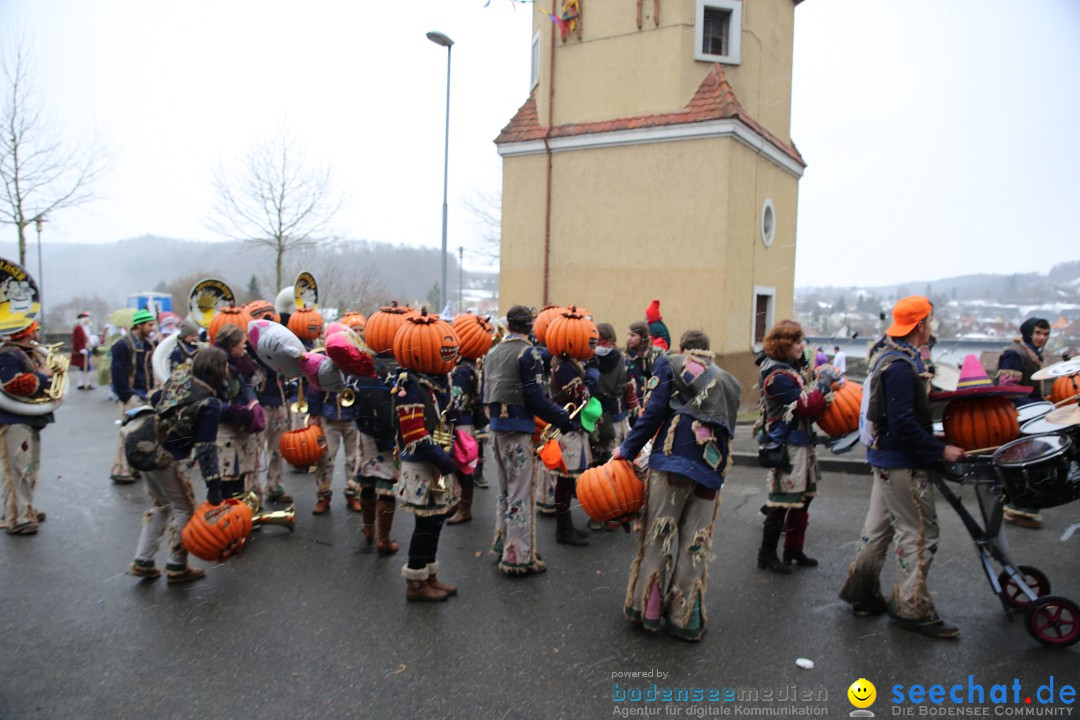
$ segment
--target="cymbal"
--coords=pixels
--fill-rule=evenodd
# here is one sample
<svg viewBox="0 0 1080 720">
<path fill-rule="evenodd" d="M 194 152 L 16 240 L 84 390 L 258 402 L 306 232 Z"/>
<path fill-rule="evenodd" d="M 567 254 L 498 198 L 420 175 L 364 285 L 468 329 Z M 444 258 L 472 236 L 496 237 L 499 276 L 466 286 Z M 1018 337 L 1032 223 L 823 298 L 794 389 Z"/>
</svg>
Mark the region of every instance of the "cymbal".
<svg viewBox="0 0 1080 720">
<path fill-rule="evenodd" d="M 1059 362 L 1041 369 L 1036 372 L 1032 375 L 1032 380 L 1044 380 L 1073 375 L 1080 372 L 1080 356 L 1069 360 Z"/>
<path fill-rule="evenodd" d="M 1080 425 L 1080 404 L 1073 403 L 1057 409 L 1046 415 L 1044 419 L 1045 423 L 1062 426 Z"/>
</svg>

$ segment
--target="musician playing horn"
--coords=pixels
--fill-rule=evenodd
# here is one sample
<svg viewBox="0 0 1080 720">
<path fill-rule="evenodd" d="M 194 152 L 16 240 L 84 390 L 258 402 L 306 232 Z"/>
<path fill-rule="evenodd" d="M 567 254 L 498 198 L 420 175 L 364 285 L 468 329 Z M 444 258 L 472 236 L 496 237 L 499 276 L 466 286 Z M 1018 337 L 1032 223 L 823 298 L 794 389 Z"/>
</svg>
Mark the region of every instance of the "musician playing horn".
<svg viewBox="0 0 1080 720">
<path fill-rule="evenodd" d="M 40 461 L 40 430 L 55 420 L 52 413 L 33 415 L 0 410 L 0 449 L 4 482 L 3 519 L 0 524 L 9 535 L 32 535 L 38 532 L 40 522 L 45 521 L 45 513 L 37 511 L 33 505 L 33 497 L 36 486 Z M 42 356 L 32 348 L 40 336 L 37 321 L 0 343 L 0 385 L 6 394 L 15 398 L 28 398 L 40 396 L 49 388 L 52 373 L 44 364 Z"/>
</svg>

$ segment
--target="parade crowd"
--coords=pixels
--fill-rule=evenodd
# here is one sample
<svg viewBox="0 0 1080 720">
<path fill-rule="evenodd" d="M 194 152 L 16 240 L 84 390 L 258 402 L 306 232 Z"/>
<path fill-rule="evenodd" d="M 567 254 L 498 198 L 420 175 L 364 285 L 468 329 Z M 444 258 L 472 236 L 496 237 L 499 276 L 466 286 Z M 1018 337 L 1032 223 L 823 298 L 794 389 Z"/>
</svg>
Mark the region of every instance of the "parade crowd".
<svg viewBox="0 0 1080 720">
<path fill-rule="evenodd" d="M 406 601 L 442 602 L 459 591 L 439 577 L 439 544 L 446 525 L 483 521 L 472 513 L 475 490 L 494 484 L 498 495 L 492 545 L 499 572 L 519 578 L 545 572 L 537 513 L 554 515 L 555 543 L 586 547 L 591 531 L 574 525 L 571 510 L 581 476 L 594 467 L 630 462 L 644 487 L 641 509 L 612 521 L 588 523 L 594 533 L 632 525 L 639 538 L 630 568 L 623 614 L 631 622 L 693 642 L 705 634 L 707 580 L 714 528 L 743 396 L 760 402 L 756 430 L 767 475 L 758 569 L 783 575 L 819 565 L 806 551 L 811 503 L 821 480 L 816 423 L 846 383 L 846 356 L 807 351 L 802 327 L 786 319 L 769 329 L 760 355 L 758 384 L 748 389 L 717 365 L 708 335 L 689 329 L 673 341 L 655 300 L 619 343 L 616 328 L 574 308 L 510 307 L 502 324 L 467 313 L 450 322 L 393 305 L 366 319 L 353 313 L 340 328 L 358 349 L 363 369 L 343 376 L 344 384 L 322 381 L 325 364 L 316 375 L 283 373 L 247 328 L 292 327 L 288 314 L 260 302 L 239 322 L 201 326 L 187 319 L 166 327 L 148 310 L 139 310 L 109 350 L 111 386 L 122 421 L 109 476 L 117 484 L 143 483 L 150 499 L 128 572 L 139 579 L 184 583 L 203 579 L 206 570 L 191 563 L 182 536 L 203 498 L 214 507 L 251 493 L 260 506 L 287 505 L 282 437 L 312 427 L 326 448 L 311 466 L 316 517 L 332 511 L 337 463 L 344 463 L 343 506 L 364 518 L 360 539 L 386 558 L 403 550 Z M 933 435 L 930 393 L 933 305 L 923 296 L 910 296 L 895 303 L 891 324 L 869 353 L 860 429 L 874 477 L 870 505 L 841 595 L 856 616 L 888 613 L 897 624 L 930 637 L 955 638 L 959 629 L 941 619 L 926 582 L 939 537 L 930 473 L 938 462 L 959 462 L 965 451 Z M 0 344 L 0 448 L 4 477 L 3 528 L 11 535 L 34 535 L 47 516 L 33 505 L 43 432 L 54 413 L 28 411 L 57 373 L 40 349 L 36 322 Z M 1042 364 L 1050 324 L 1032 318 L 1002 355 L 996 384 L 1026 386 Z M 94 355 L 89 313 L 81 313 L 73 335 L 71 365 L 80 372 L 78 389 L 93 390 L 89 368 Z M 397 341 L 389 344 L 374 337 L 375 315 L 398 315 Z M 340 348 L 325 334 L 302 338 L 305 359 Z M 879 580 L 891 546 L 897 559 L 897 582 L 884 594 Z M 411 534 L 401 547 L 392 530 L 399 511 L 412 515 Z M 1038 511 L 1010 506 L 1008 520 L 1037 527 Z M 170 342 L 163 374 L 160 362 L 159 342 Z M 156 564 L 163 541 L 167 545 L 163 570 Z M 553 461 L 537 455 L 538 446 L 556 454 Z M 194 491 L 195 467 L 205 488 Z M 578 320 L 591 329 L 580 340 Z"/>
</svg>

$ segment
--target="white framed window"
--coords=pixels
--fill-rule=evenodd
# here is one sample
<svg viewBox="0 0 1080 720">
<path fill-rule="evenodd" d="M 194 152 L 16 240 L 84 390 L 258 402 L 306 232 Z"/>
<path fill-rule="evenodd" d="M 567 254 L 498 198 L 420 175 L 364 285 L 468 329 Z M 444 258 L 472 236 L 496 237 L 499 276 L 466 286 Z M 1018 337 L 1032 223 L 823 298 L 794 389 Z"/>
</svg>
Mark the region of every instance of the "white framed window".
<svg viewBox="0 0 1080 720">
<path fill-rule="evenodd" d="M 752 328 L 752 346 L 755 351 L 761 350 L 766 335 L 775 322 L 775 301 L 776 291 L 775 287 L 754 286 L 753 306 L 754 320 Z"/>
<path fill-rule="evenodd" d="M 530 90 L 536 87 L 539 81 L 540 63 L 540 32 L 538 31 L 532 39 L 531 50 L 530 85 Z"/>
<path fill-rule="evenodd" d="M 696 0 L 695 17 L 695 60 L 737 65 L 740 61 L 741 22 L 742 0 Z"/>
<path fill-rule="evenodd" d="M 771 247 L 775 236 L 776 224 L 776 216 L 774 207 L 771 198 L 766 198 L 762 206 L 761 219 L 761 238 L 765 247 Z"/>
</svg>

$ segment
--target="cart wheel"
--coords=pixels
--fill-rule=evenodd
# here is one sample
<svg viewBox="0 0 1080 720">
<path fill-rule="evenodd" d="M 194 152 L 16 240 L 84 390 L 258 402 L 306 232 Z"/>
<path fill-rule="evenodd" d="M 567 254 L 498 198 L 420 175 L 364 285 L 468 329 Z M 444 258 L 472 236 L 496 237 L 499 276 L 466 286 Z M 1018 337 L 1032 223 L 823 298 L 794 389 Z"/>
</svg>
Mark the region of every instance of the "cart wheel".
<svg viewBox="0 0 1080 720">
<path fill-rule="evenodd" d="M 1080 639 L 1080 606 L 1065 597 L 1057 596 L 1044 596 L 1029 604 L 1025 614 L 1025 624 L 1030 635 L 1042 644 L 1061 647 L 1073 645 Z"/>
<path fill-rule="evenodd" d="M 1003 570 L 998 579 L 1001 586 L 1005 601 L 1010 608 L 1019 609 L 1026 608 L 1031 602 L 1028 596 L 1021 591 L 1014 578 L 1009 576 Z M 1020 565 L 1017 569 L 1026 585 L 1035 592 L 1038 597 L 1043 597 L 1050 593 L 1051 588 L 1049 579 L 1043 572 L 1032 566 Z"/>
</svg>

